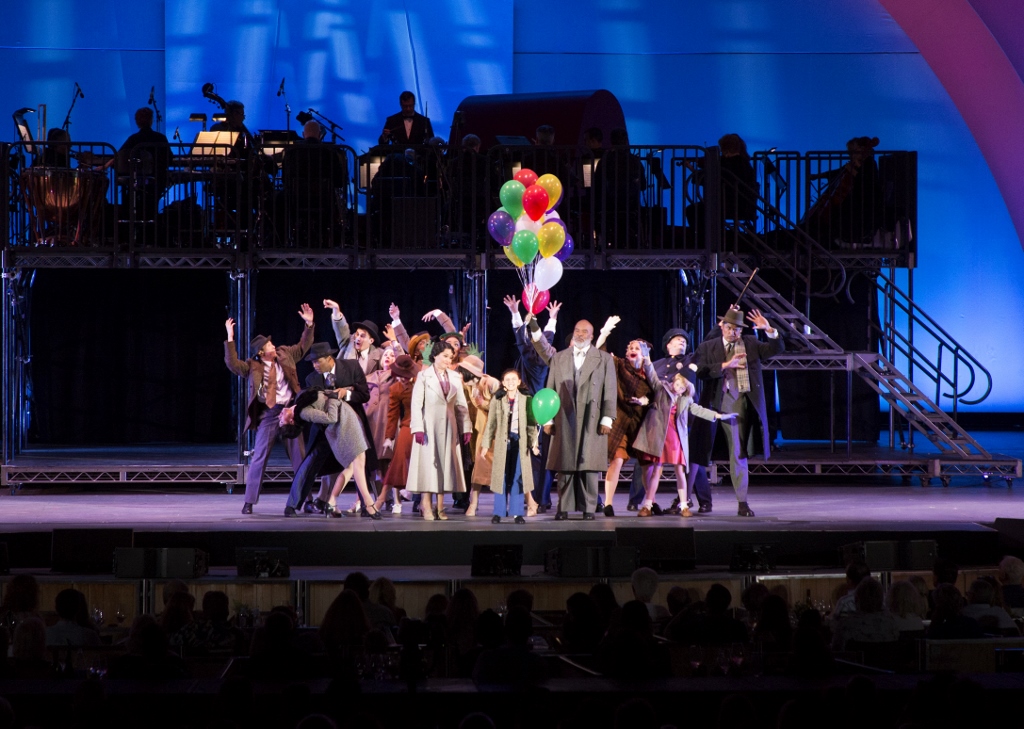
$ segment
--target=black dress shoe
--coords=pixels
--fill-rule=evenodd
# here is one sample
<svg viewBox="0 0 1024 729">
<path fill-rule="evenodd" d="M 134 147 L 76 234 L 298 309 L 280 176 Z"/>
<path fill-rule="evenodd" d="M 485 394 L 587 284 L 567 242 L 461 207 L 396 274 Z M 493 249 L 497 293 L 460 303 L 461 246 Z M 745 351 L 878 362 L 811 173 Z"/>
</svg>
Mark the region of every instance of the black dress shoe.
<svg viewBox="0 0 1024 729">
<path fill-rule="evenodd" d="M 738 516 L 743 517 L 754 517 L 755 515 L 753 511 L 748 506 L 747 502 L 739 502 L 738 507 Z"/>
<path fill-rule="evenodd" d="M 372 513 L 366 508 L 362 509 L 360 513 L 360 517 L 366 517 L 370 518 L 374 520 L 382 520 L 382 515 L 379 510 L 374 507 L 368 507 L 373 509 Z"/>
<path fill-rule="evenodd" d="M 551 509 L 551 505 L 539 505 L 537 509 L 537 513 L 546 513 Z"/>
<path fill-rule="evenodd" d="M 638 509 L 638 505 L 630 503 L 628 503 L 627 506 L 627 511 L 632 512 L 636 512 Z"/>
<path fill-rule="evenodd" d="M 517 524 L 525 524 L 526 522 L 525 518 L 521 515 L 517 515 L 514 519 L 514 523 Z"/>
<path fill-rule="evenodd" d="M 293 517 L 297 515 L 296 509 L 290 506 L 286 506 L 284 510 L 284 517 Z"/>
<path fill-rule="evenodd" d="M 554 519 L 556 521 L 563 521 L 568 520 L 568 513 L 564 511 L 556 511 Z"/>
<path fill-rule="evenodd" d="M 710 503 L 706 503 L 699 506 L 698 513 L 703 514 L 712 513 L 712 506 Z"/>
<path fill-rule="evenodd" d="M 693 508 L 693 500 L 689 497 L 686 502 L 687 509 L 688 508 Z"/>
<path fill-rule="evenodd" d="M 493 515 L 491 521 L 492 524 L 500 524 L 501 522 L 501 517 L 498 515 Z"/>
<path fill-rule="evenodd" d="M 608 505 L 604 507 L 603 512 L 604 516 L 609 517 L 614 517 L 615 515 L 614 509 L 612 505 Z"/>
<path fill-rule="evenodd" d="M 319 513 L 325 513 L 328 503 L 318 498 L 316 498 L 311 502 L 311 506 L 313 510 Z"/>
<path fill-rule="evenodd" d="M 253 512 L 253 504 L 246 502 L 243 506 L 241 513 L 244 515 L 251 515 Z"/>
<path fill-rule="evenodd" d="M 582 516 L 583 520 L 594 520 L 595 518 L 595 514 L 591 512 L 583 512 Z M 606 510 L 610 508 L 612 507 L 606 507 Z"/>
<path fill-rule="evenodd" d="M 651 507 L 651 511 L 654 516 L 662 516 L 663 512 L 662 508 L 658 504 L 654 503 Z"/>
</svg>

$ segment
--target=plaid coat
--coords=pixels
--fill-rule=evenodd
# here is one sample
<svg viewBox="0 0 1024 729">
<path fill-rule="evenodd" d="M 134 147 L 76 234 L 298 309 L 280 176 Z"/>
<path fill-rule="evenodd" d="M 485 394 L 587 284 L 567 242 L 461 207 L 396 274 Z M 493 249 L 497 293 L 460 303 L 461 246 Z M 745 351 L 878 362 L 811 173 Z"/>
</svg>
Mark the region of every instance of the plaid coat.
<svg viewBox="0 0 1024 729">
<path fill-rule="evenodd" d="M 627 359 L 612 355 L 615 365 L 617 384 L 616 416 L 612 425 L 612 431 L 608 438 L 608 459 L 612 460 L 617 449 L 625 435 L 627 446 L 627 453 L 632 457 L 637 457 L 637 452 L 633 446 L 650 405 L 644 406 L 631 403 L 631 398 L 647 397 L 652 402 L 654 391 L 648 383 L 643 369 L 634 368 Z"/>
</svg>

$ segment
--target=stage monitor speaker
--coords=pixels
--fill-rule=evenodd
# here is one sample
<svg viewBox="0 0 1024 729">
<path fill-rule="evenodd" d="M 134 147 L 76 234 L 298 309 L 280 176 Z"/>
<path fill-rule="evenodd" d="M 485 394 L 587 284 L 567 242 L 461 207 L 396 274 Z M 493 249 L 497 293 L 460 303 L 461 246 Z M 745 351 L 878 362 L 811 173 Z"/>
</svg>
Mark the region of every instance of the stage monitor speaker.
<svg viewBox="0 0 1024 729">
<path fill-rule="evenodd" d="M 474 545 L 472 553 L 471 570 L 471 577 L 520 577 L 523 558 L 523 546 L 519 544 L 508 544 L 506 545 Z"/>
<path fill-rule="evenodd" d="M 775 555 L 775 549 L 773 544 L 735 543 L 729 569 L 735 572 L 767 572 L 775 569 L 776 564 Z"/>
<path fill-rule="evenodd" d="M 591 577 L 596 576 L 598 572 L 596 548 L 584 546 L 564 546 L 547 550 L 545 564 L 545 572 L 560 577 Z"/>
<path fill-rule="evenodd" d="M 674 572 L 694 569 L 696 565 L 695 548 L 695 536 L 693 528 L 674 527 L 670 528 L 628 527 L 615 529 L 616 546 L 638 548 L 637 564 L 641 567 L 649 567 L 661 573 Z"/>
<path fill-rule="evenodd" d="M 242 577 L 248 577 L 269 579 L 278 578 L 286 578 L 290 576 L 290 565 L 288 548 L 241 547 L 236 549 L 237 576 Z"/>
<path fill-rule="evenodd" d="M 0 542 L 0 575 L 10 575 L 10 567 L 8 547 L 7 542 Z"/>
<path fill-rule="evenodd" d="M 899 543 L 899 569 L 921 571 L 932 570 L 938 555 L 938 548 L 936 540 L 904 540 Z"/>
<path fill-rule="evenodd" d="M 133 529 L 109 529 L 54 529 L 52 533 L 51 550 L 51 569 L 55 572 L 78 574 L 111 574 L 115 550 L 119 548 L 130 548 L 133 543 Z"/>
<path fill-rule="evenodd" d="M 999 536 L 1000 544 L 1002 548 L 1012 552 L 1021 552 L 1024 548 L 1024 519 L 1004 518 L 996 518 L 994 524 Z"/>
<path fill-rule="evenodd" d="M 863 561 L 871 571 L 898 569 L 898 543 L 894 541 L 861 541 L 840 546 L 842 564 L 845 566 L 857 560 Z"/>
<path fill-rule="evenodd" d="M 192 548 L 117 548 L 114 553 L 114 573 L 116 577 L 137 579 L 150 578 L 193 579 L 205 576 L 208 572 L 208 556 L 206 552 Z"/>
</svg>

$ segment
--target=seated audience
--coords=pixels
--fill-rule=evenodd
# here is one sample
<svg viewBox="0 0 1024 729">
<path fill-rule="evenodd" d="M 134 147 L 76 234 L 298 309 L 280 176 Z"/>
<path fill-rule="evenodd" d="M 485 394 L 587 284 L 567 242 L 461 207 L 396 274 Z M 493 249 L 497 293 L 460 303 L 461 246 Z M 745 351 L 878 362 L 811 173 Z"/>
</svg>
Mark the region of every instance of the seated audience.
<svg viewBox="0 0 1024 729">
<path fill-rule="evenodd" d="M 379 577 L 370 585 L 369 594 L 369 603 L 387 608 L 391 612 L 393 619 L 392 625 L 398 625 L 402 618 L 406 617 L 406 611 L 396 605 L 397 597 L 396 589 L 394 583 L 386 577 Z"/>
<path fill-rule="evenodd" d="M 844 613 L 856 610 L 854 594 L 857 587 L 862 580 L 870 576 L 870 571 L 866 563 L 861 560 L 854 560 L 846 568 L 846 592 L 836 601 L 830 616 L 832 624 Z"/>
<path fill-rule="evenodd" d="M 592 654 L 604 636 L 605 631 L 596 603 L 588 594 L 579 592 L 570 596 L 566 603 L 566 614 L 562 626 L 562 648 L 566 653 L 575 654 Z"/>
<path fill-rule="evenodd" d="M 967 593 L 967 605 L 962 608 L 962 615 L 977 621 L 983 630 L 990 633 L 1004 633 L 1011 632 L 1015 635 L 1019 635 L 1014 621 L 1003 607 L 994 604 L 997 598 L 996 587 L 989 581 L 985 579 L 977 579 L 972 582 Z"/>
<path fill-rule="evenodd" d="M 327 609 L 319 629 L 321 639 L 329 655 L 336 655 L 344 657 L 351 657 L 362 652 L 365 639 L 371 628 L 363 603 L 352 589 L 343 589 Z"/>
<path fill-rule="evenodd" d="M 544 680 L 547 675 L 546 667 L 542 659 L 531 651 L 530 640 L 533 631 L 531 614 L 523 607 L 518 605 L 510 608 L 504 623 L 504 645 L 482 650 L 472 672 L 474 682 L 478 685 L 498 685 L 523 687 Z"/>
<path fill-rule="evenodd" d="M 643 602 L 635 600 L 623 605 L 618 625 L 610 630 L 598 648 L 597 657 L 601 672 L 608 677 L 635 679 L 664 677 L 671 675 L 671 663 L 666 645 L 654 639 L 653 626 L 649 612 Z"/>
<path fill-rule="evenodd" d="M 784 599 L 778 595 L 770 594 L 765 597 L 760 609 L 757 622 L 753 629 L 753 639 L 755 643 L 759 644 L 763 652 L 788 652 L 791 647 L 793 632 L 788 607 Z"/>
<path fill-rule="evenodd" d="M 167 635 L 154 618 L 149 615 L 143 615 L 136 618 L 129 633 L 127 654 L 113 658 L 109 661 L 108 678 L 174 679 L 188 677 L 187 666 L 180 657 L 171 653 Z"/>
<path fill-rule="evenodd" d="M 824 621 L 819 611 L 812 609 L 807 609 L 800 614 L 793 637 L 793 647 L 790 659 L 790 671 L 799 676 L 817 677 L 831 673 L 834 663 L 825 635 Z"/>
<path fill-rule="evenodd" d="M 933 604 L 931 622 L 926 631 L 926 637 L 930 639 L 971 639 L 984 637 L 984 633 L 978 622 L 962 614 L 964 603 L 962 595 L 954 585 L 949 583 L 939 583 L 931 593 Z"/>
<path fill-rule="evenodd" d="M 11 677 L 22 679 L 33 679 L 48 678 L 53 676 L 53 667 L 47 657 L 46 630 L 44 622 L 38 617 L 29 616 L 24 618 L 17 626 L 14 631 L 11 649 Z"/>
<path fill-rule="evenodd" d="M 705 597 L 703 613 L 696 610 L 681 614 L 673 619 L 665 629 L 665 635 L 670 641 L 692 645 L 720 645 L 748 641 L 748 631 L 746 626 L 730 614 L 731 594 L 728 589 L 719 583 L 715 583 L 709 589 Z"/>
<path fill-rule="evenodd" d="M 892 583 L 886 596 L 886 608 L 893 618 L 900 633 L 910 633 L 924 631 L 923 619 L 927 610 L 927 605 L 925 599 L 914 584 L 908 580 L 903 580 Z"/>
<path fill-rule="evenodd" d="M 1024 610 L 1024 560 L 1013 556 L 1006 556 L 1000 561 L 997 578 L 1002 587 L 1002 595 L 1004 606 L 1009 610 Z"/>
<path fill-rule="evenodd" d="M 899 639 L 899 629 L 894 618 L 884 607 L 884 594 L 880 582 L 874 578 L 868 577 L 860 581 L 854 593 L 854 610 L 842 613 L 833 623 L 833 635 L 832 646 L 834 650 L 846 650 L 848 642 L 875 643 L 893 642 Z"/>
<path fill-rule="evenodd" d="M 191 594 L 186 592 L 171 595 L 160 618 L 160 624 L 167 637 L 171 646 L 185 650 L 190 650 L 198 645 L 197 625 L 192 611 L 194 607 L 195 599 Z"/>
<path fill-rule="evenodd" d="M 654 604 L 653 599 L 658 589 L 658 576 L 655 570 L 648 568 L 639 568 L 632 573 L 631 580 L 631 587 L 634 598 L 645 605 L 653 621 L 658 621 L 669 617 L 669 611 L 663 606 Z"/>
<path fill-rule="evenodd" d="M 203 620 L 196 627 L 196 648 L 208 651 L 230 651 L 236 653 L 245 652 L 245 637 L 243 632 L 231 624 L 230 619 L 229 600 L 227 594 L 222 591 L 207 591 L 204 595 L 202 605 Z"/>
<path fill-rule="evenodd" d="M 20 574 L 14 576 L 5 583 L 3 590 L 3 599 L 0 603 L 0 618 L 13 628 L 18 623 L 28 617 L 38 617 L 39 595 L 39 586 L 35 578 L 30 575 Z"/>
<path fill-rule="evenodd" d="M 351 590 L 357 595 L 362 605 L 371 628 L 386 630 L 390 633 L 390 628 L 397 625 L 394 612 L 386 606 L 375 603 L 370 600 L 370 590 L 371 582 L 363 572 L 353 572 L 346 577 L 344 583 L 344 590 Z"/>
<path fill-rule="evenodd" d="M 90 617 L 85 595 L 76 589 L 64 589 L 55 597 L 55 608 L 59 621 L 46 629 L 46 641 L 48 646 L 94 646 L 100 643 L 99 632 Z"/>
</svg>

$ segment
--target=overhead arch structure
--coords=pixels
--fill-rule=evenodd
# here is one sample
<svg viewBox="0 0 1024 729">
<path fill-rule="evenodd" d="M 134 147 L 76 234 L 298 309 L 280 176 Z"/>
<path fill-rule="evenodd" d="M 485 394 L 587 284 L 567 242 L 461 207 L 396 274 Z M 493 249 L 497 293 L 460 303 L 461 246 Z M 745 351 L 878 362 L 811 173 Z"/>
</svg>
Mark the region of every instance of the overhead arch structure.
<svg viewBox="0 0 1024 729">
<path fill-rule="evenodd" d="M 904 30 L 943 85 L 965 121 L 985 158 L 1003 197 L 1020 242 L 1024 247 L 1024 133 L 1024 83 L 1021 72 L 1024 68 L 1024 16 L 1018 3 L 993 0 L 880 0 L 881 5 Z"/>
</svg>

